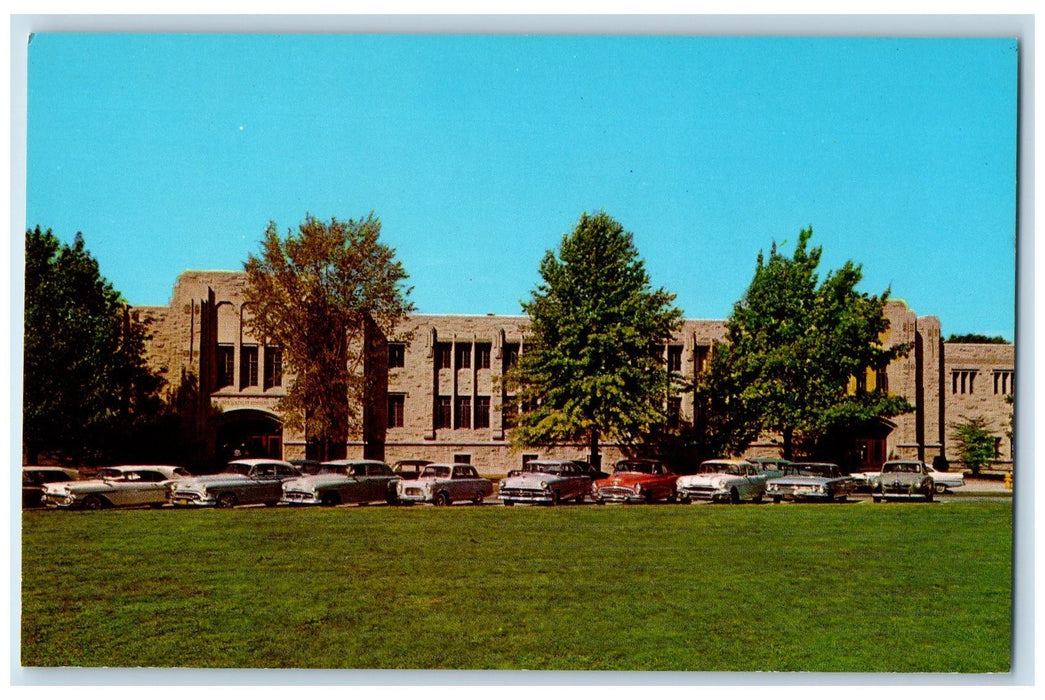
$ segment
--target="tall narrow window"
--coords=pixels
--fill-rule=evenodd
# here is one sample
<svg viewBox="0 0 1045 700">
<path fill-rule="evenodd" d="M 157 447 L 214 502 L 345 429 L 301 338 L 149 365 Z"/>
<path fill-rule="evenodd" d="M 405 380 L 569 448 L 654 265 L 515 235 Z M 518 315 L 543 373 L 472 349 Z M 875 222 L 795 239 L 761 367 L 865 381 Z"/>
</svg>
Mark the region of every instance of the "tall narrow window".
<svg viewBox="0 0 1045 700">
<path fill-rule="evenodd" d="M 457 397 L 456 402 L 456 428 L 471 428 L 471 397 L 466 396 L 462 397 Z"/>
<path fill-rule="evenodd" d="M 437 343 L 435 347 L 436 365 L 437 369 L 447 369 L 451 368 L 451 345 L 448 343 Z"/>
<path fill-rule="evenodd" d="M 682 368 L 682 355 L 683 347 L 680 345 L 669 345 L 667 348 L 667 369 L 671 372 L 681 372 Z"/>
<path fill-rule="evenodd" d="M 456 368 L 471 368 L 471 343 L 458 343 L 456 346 Z"/>
<path fill-rule="evenodd" d="M 694 350 L 695 356 L 696 372 L 698 375 L 706 369 L 710 351 L 710 347 L 706 345 L 697 345 Z"/>
<path fill-rule="evenodd" d="M 274 347 L 266 347 L 265 352 L 264 383 L 265 390 L 275 387 L 282 386 L 282 353 L 280 348 Z"/>
<path fill-rule="evenodd" d="M 490 369 L 491 343 L 475 343 L 476 369 Z"/>
<path fill-rule="evenodd" d="M 257 386 L 259 382 L 258 363 L 258 346 L 254 345 L 245 345 L 241 347 L 241 375 L 240 384 L 241 388 L 253 386 Z"/>
<path fill-rule="evenodd" d="M 682 401 L 680 397 L 671 397 L 668 399 L 667 410 L 668 425 L 673 428 L 678 427 L 681 421 L 681 413 Z"/>
<path fill-rule="evenodd" d="M 506 371 L 517 363 L 519 355 L 519 343 L 505 343 L 503 350 L 503 369 Z"/>
<path fill-rule="evenodd" d="M 401 368 L 405 366 L 405 343 L 388 343 L 388 368 Z"/>
<path fill-rule="evenodd" d="M 221 388 L 234 385 L 234 379 L 235 375 L 234 366 L 234 347 L 231 345 L 219 345 L 217 349 L 217 388 Z"/>
<path fill-rule="evenodd" d="M 490 428 L 490 396 L 476 396 L 475 419 L 475 428 L 478 429 Z"/>
<path fill-rule="evenodd" d="M 388 397 L 388 428 L 399 428 L 404 426 L 404 416 L 405 396 L 401 394 L 390 394 Z"/>
<path fill-rule="evenodd" d="M 452 424 L 451 421 L 451 397 L 447 396 L 439 396 L 437 400 L 436 409 L 436 428 L 450 428 Z"/>
</svg>

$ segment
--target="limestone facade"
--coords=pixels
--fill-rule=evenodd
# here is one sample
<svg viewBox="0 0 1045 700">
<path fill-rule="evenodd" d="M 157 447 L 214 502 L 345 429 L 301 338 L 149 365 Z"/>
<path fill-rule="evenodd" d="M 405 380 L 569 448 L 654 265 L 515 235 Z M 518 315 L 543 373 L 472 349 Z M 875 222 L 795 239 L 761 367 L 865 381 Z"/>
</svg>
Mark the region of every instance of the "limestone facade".
<svg viewBox="0 0 1045 700">
<path fill-rule="evenodd" d="M 346 446 L 347 456 L 379 458 L 391 463 L 407 458 L 473 462 L 485 474 L 503 474 L 532 456 L 586 458 L 587 444 L 560 444 L 550 448 L 513 450 L 509 441 L 510 414 L 500 380 L 506 368 L 526 349 L 527 317 L 413 314 L 390 338 L 377 338 L 368 371 L 377 375 L 359 427 Z M 198 381 L 201 410 L 197 427 L 205 450 L 216 464 L 240 451 L 298 459 L 306 457 L 306 437 L 285 427 L 277 404 L 294 378 L 291 368 L 282 366 L 279 350 L 251 335 L 250 310 L 243 305 L 245 275 L 239 272 L 187 271 L 178 278 L 168 307 L 136 307 L 133 313 L 151 326 L 148 360 L 174 387 L 187 381 Z M 997 428 L 999 461 L 1011 460 L 1011 443 L 1005 436 L 1012 407 L 1004 399 L 1013 392 L 1013 346 L 943 343 L 938 318 L 917 315 L 901 301 L 891 300 L 885 309 L 891 327 L 883 341 L 888 346 L 907 342 L 910 352 L 881 372 L 868 372 L 866 389 L 882 388 L 906 398 L 916 411 L 869 427 L 866 434 L 854 435 L 853 460 L 873 465 L 890 458 L 909 457 L 931 461 L 936 455 L 956 456 L 948 425 L 963 416 L 983 415 Z M 665 361 L 689 380 L 694 380 L 710 360 L 713 344 L 726 338 L 724 320 L 687 320 L 665 349 Z M 684 423 L 693 423 L 696 418 L 692 393 L 673 398 L 667 407 Z M 780 443 L 771 436 L 750 446 L 746 456 L 779 455 Z M 600 447 L 605 465 L 623 456 L 625 447 L 605 443 Z"/>
</svg>

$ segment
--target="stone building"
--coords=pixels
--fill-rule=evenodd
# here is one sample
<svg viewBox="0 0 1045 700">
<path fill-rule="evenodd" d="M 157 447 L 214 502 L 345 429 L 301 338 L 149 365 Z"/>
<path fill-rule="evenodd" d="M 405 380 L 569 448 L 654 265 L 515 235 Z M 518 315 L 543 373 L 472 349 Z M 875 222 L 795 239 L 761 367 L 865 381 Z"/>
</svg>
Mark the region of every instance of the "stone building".
<svg viewBox="0 0 1045 700">
<path fill-rule="evenodd" d="M 413 314 L 392 338 L 368 337 L 370 390 L 360 413 L 361 423 L 344 448 L 347 455 L 382 459 L 390 463 L 407 458 L 471 462 L 486 474 L 502 474 L 533 456 L 585 458 L 589 448 L 584 444 L 560 444 L 548 448 L 514 451 L 507 438 L 513 415 L 499 379 L 526 347 L 527 317 Z M 292 368 L 284 367 L 281 352 L 252 334 L 250 309 L 243 304 L 244 274 L 239 272 L 186 271 L 178 278 L 168 307 L 136 307 L 135 314 L 150 325 L 149 361 L 175 386 L 193 382 L 198 403 L 194 427 L 200 459 L 215 465 L 238 454 L 261 454 L 292 459 L 306 457 L 306 437 L 285 426 L 277 405 L 293 378 Z M 984 416 L 997 428 L 999 462 L 1011 464 L 1012 443 L 1005 437 L 1012 408 L 1004 397 L 1012 395 L 1014 346 L 944 343 L 938 319 L 932 316 L 917 317 L 902 301 L 892 300 L 885 309 L 890 325 L 885 344 L 909 343 L 912 351 L 883 370 L 854 381 L 854 389 L 883 389 L 905 397 L 916 409 L 910 414 L 870 422 L 846 438 L 841 460 L 851 470 L 877 467 L 887 458 L 919 458 L 929 461 L 941 454 L 953 460 L 956 452 L 950 425 L 963 417 Z M 693 380 L 708 363 L 714 343 L 725 338 L 724 320 L 687 320 L 664 350 L 665 363 L 688 379 Z M 667 399 L 669 417 L 683 423 L 699 422 L 691 393 Z M 779 455 L 780 443 L 770 435 L 749 447 L 747 456 Z M 610 464 L 628 451 L 622 445 L 602 444 L 603 461 Z"/>
</svg>

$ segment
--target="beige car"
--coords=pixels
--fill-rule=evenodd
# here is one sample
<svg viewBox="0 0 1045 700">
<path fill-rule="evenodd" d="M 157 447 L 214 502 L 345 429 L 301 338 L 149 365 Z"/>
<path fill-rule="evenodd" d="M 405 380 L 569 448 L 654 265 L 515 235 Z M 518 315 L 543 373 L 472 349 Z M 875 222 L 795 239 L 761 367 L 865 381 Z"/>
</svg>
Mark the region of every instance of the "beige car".
<svg viewBox="0 0 1045 700">
<path fill-rule="evenodd" d="M 417 479 L 399 481 L 397 485 L 398 501 L 403 504 L 423 503 L 428 502 L 440 506 L 447 506 L 456 501 L 470 501 L 478 505 L 493 493 L 493 485 L 491 480 L 479 476 L 474 466 L 465 464 L 431 464 L 425 467 Z"/>
<path fill-rule="evenodd" d="M 56 508 L 80 508 L 88 510 L 97 510 L 105 508 L 141 506 L 160 507 L 168 501 L 168 490 L 171 485 L 191 475 L 181 467 L 165 465 L 125 465 L 104 468 L 99 471 L 96 478 L 48 484 L 44 490 L 42 500 L 45 505 Z"/>
</svg>

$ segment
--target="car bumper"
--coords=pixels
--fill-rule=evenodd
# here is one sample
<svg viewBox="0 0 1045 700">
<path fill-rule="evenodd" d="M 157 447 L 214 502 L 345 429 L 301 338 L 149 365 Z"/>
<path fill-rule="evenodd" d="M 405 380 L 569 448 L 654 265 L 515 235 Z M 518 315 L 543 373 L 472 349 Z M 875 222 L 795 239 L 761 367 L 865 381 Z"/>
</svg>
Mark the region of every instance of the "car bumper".
<svg viewBox="0 0 1045 700">
<path fill-rule="evenodd" d="M 645 494 L 640 495 L 633 492 L 626 492 L 615 490 L 613 491 L 600 491 L 595 493 L 594 497 L 597 502 L 626 503 L 645 503 Z"/>
<path fill-rule="evenodd" d="M 216 500 L 210 497 L 203 497 L 196 495 L 176 494 L 171 497 L 170 502 L 174 507 L 212 507 L 216 506 Z"/>
<path fill-rule="evenodd" d="M 73 508 L 82 507 L 83 503 L 83 499 L 79 499 L 74 496 L 55 496 L 44 494 L 41 498 L 41 503 L 45 506 L 51 508 Z"/>
<path fill-rule="evenodd" d="M 510 492 L 499 492 L 498 497 L 502 502 L 521 503 L 527 503 L 547 505 L 553 503 L 553 497 L 551 493 L 542 491 L 512 491 Z"/>
<path fill-rule="evenodd" d="M 678 497 L 683 500 L 710 502 L 716 502 L 730 499 L 730 495 L 728 491 L 703 488 L 682 488 L 678 490 Z"/>
</svg>

